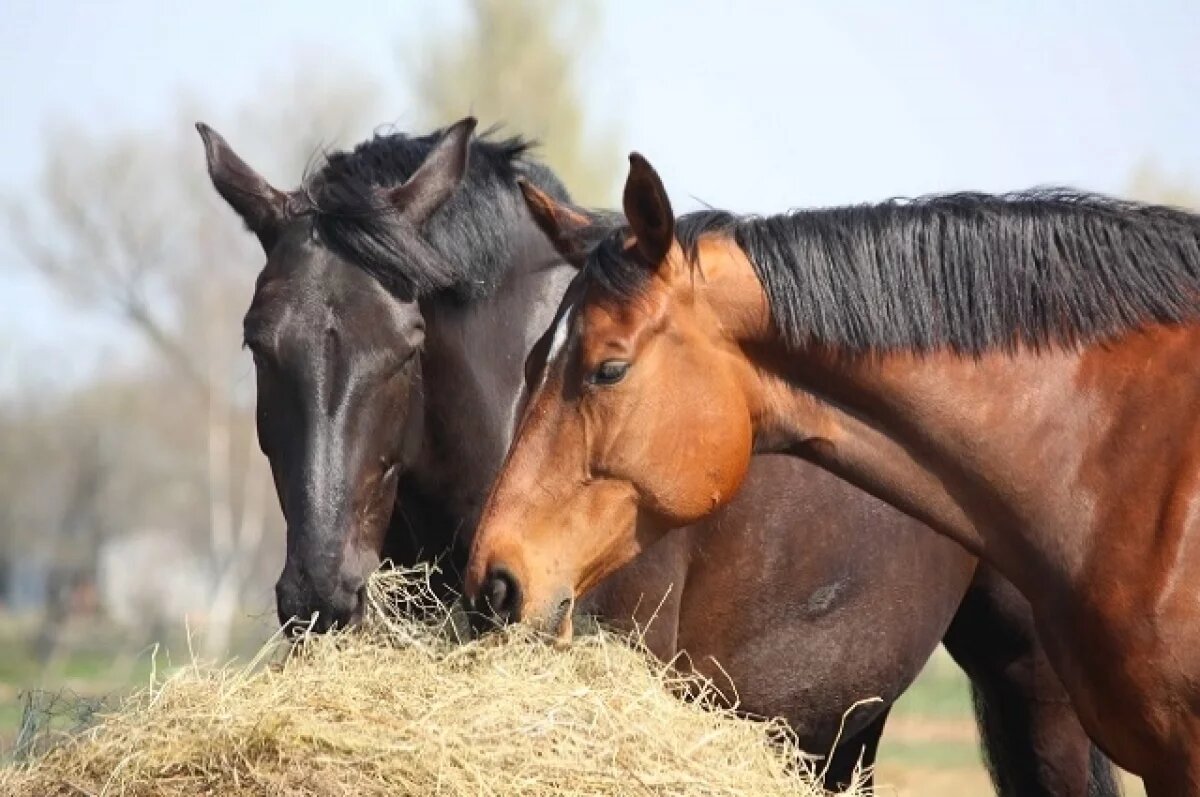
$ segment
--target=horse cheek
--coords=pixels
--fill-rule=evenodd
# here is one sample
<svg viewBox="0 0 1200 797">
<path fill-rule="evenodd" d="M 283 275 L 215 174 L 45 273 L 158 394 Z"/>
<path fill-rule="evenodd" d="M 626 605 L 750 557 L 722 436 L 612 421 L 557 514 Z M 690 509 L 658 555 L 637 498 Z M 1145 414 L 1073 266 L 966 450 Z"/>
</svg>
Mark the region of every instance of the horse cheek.
<svg viewBox="0 0 1200 797">
<path fill-rule="evenodd" d="M 753 448 L 753 435 L 748 412 L 729 415 L 728 420 L 721 428 L 724 438 L 721 445 L 714 449 L 722 453 L 713 462 L 710 472 L 711 487 L 706 515 L 730 502 L 740 489 L 747 475 Z"/>
<path fill-rule="evenodd" d="M 663 464 L 670 468 L 664 475 L 668 476 L 673 514 L 683 524 L 696 522 L 708 516 L 732 500 L 740 488 L 747 474 L 752 450 L 752 431 L 746 414 L 731 413 L 720 417 L 719 422 L 707 424 L 703 430 L 698 432 L 685 455 L 677 462 Z"/>
</svg>

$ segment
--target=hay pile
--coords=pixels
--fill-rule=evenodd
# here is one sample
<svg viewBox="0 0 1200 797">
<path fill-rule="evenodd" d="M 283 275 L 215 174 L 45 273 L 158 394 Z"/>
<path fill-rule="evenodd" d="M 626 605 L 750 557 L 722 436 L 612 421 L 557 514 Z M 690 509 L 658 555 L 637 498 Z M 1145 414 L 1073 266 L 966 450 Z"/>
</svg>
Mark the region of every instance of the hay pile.
<svg viewBox="0 0 1200 797">
<path fill-rule="evenodd" d="M 363 631 L 310 638 L 300 651 L 284 659 L 282 642 L 273 644 L 251 665 L 219 668 L 192 665 L 141 691 L 82 735 L 66 738 L 38 761 L 0 772 L 0 795 L 525 795 L 817 795 L 807 760 L 779 724 L 748 722 L 723 711 L 677 700 L 672 691 L 707 688 L 668 670 L 611 633 L 581 637 L 566 649 L 557 649 L 518 631 L 460 646 L 446 633 L 449 611 L 434 605 L 412 573 L 378 576 L 372 587 L 369 618 Z M 395 606 L 425 610 L 423 621 L 405 620 Z"/>
</svg>

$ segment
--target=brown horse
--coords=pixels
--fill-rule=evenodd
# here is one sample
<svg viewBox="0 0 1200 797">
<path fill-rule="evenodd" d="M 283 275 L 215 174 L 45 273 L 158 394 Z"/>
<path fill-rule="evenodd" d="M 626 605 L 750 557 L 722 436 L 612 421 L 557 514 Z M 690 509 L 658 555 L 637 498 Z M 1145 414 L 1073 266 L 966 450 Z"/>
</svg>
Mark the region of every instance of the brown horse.
<svg viewBox="0 0 1200 797">
<path fill-rule="evenodd" d="M 201 126 L 214 185 L 262 242 L 266 258 L 245 323 L 245 339 L 256 360 L 258 438 L 270 462 L 287 525 L 287 558 L 277 586 L 279 620 L 316 617 L 315 629 L 354 622 L 361 612 L 364 578 L 386 557 L 402 563 L 441 556 L 448 589 L 455 590 L 472 530 L 509 444 L 524 381 L 522 362 L 544 360 L 552 340 L 542 336 L 576 270 L 555 253 L 527 210 L 517 181 L 522 176 L 565 202 L 567 196 L 553 175 L 526 155 L 524 142 L 473 138 L 469 119 L 437 135 L 380 135 L 349 152 L 333 154 L 293 193 L 273 189 L 211 129 Z M 984 745 L 999 794 L 1019 796 L 1116 794 L 1109 765 L 1088 743 L 1032 633 L 1028 607 L 1005 582 L 956 545 L 845 482 L 792 456 L 756 456 L 739 498 L 705 521 L 679 531 L 616 573 L 580 602 L 578 609 L 618 625 L 642 624 L 649 649 L 668 661 L 682 650 L 751 714 L 786 717 L 807 750 L 832 752 L 824 780 L 833 789 L 849 780 L 859 758 L 870 764 L 891 705 L 917 674 L 940 638 L 971 677 Z M 872 695 L 882 699 L 851 713 L 837 742 L 842 714 L 856 701 Z M 744 569 L 760 573 L 753 583 L 738 582 Z"/>
<path fill-rule="evenodd" d="M 753 451 L 784 451 L 812 460 L 905 510 L 996 566 L 1030 600 L 1040 636 L 1089 733 L 1116 762 L 1142 776 L 1152 797 L 1200 795 L 1200 305 L 1200 218 L 1180 211 L 1058 191 L 994 196 L 967 194 L 760 218 L 708 211 L 675 219 L 658 175 L 635 154 L 623 197 L 628 225 L 585 249 L 574 213 L 532 188 L 525 190 L 531 209 L 560 251 L 585 262 L 559 313 L 551 351 L 477 531 L 465 585 L 470 596 L 500 602 L 499 610 L 567 636 L 571 601 L 673 528 L 705 518 L 737 494 Z"/>
</svg>

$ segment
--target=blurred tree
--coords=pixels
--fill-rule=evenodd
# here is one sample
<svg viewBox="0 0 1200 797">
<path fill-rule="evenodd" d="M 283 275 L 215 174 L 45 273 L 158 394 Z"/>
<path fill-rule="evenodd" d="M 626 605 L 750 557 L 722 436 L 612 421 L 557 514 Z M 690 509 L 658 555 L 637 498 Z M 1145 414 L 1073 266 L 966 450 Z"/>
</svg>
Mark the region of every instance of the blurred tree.
<svg viewBox="0 0 1200 797">
<path fill-rule="evenodd" d="M 1200 211 L 1200 189 L 1183 179 L 1166 175 L 1152 161 L 1145 161 L 1135 169 L 1129 183 L 1128 193 L 1130 197 L 1140 200 Z"/>
<path fill-rule="evenodd" d="M 219 121 L 186 104 L 169 130 L 131 131 L 100 137 L 84 127 L 63 128 L 48 139 L 39 196 L 8 203 L 8 225 L 28 265 L 65 296 L 119 320 L 146 345 L 158 364 L 127 374 L 107 374 L 81 389 L 37 425 L 32 407 L 21 422 L 31 431 L 42 428 L 42 438 L 27 434 L 27 447 L 49 467 L 73 461 L 88 471 L 62 475 L 52 486 L 17 479 L 31 491 L 14 497 L 30 514 L 19 525 L 43 534 L 58 523 L 54 556 L 61 558 L 84 527 L 92 528 L 92 551 L 101 526 L 128 530 L 145 526 L 197 530 L 211 562 L 213 581 L 203 652 L 214 657 L 224 652 L 269 525 L 268 512 L 273 503 L 265 460 L 257 451 L 252 414 L 253 370 L 241 348 L 241 321 L 263 253 L 210 185 L 194 120 Z M 260 170 L 283 186 L 292 186 L 320 148 L 361 138 L 376 108 L 373 82 L 325 67 L 265 86 L 254 96 L 275 98 L 271 104 L 254 102 L 218 126 Z M 60 507 L 58 521 L 35 506 L 39 496 Z M 30 466 L 0 453 L 0 472 Z M 94 451 L 84 461 L 72 453 Z"/>
<path fill-rule="evenodd" d="M 423 37 L 426 44 L 407 54 L 407 72 L 423 123 L 445 125 L 471 112 L 479 118 L 482 127 L 497 124 L 540 141 L 539 156 L 556 171 L 578 202 L 595 206 L 612 204 L 616 178 L 623 173 L 618 137 L 612 130 L 590 135 L 585 97 L 581 96 L 578 76 L 579 58 L 594 41 L 599 30 L 596 2 L 566 2 L 562 0 L 471 0 L 466 28 Z"/>
</svg>

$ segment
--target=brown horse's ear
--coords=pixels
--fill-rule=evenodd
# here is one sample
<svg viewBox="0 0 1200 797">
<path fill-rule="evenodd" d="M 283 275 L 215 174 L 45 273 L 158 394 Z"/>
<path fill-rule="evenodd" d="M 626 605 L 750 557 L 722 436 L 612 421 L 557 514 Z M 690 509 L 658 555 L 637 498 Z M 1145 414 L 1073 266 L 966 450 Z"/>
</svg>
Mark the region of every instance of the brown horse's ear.
<svg viewBox="0 0 1200 797">
<path fill-rule="evenodd" d="M 387 201 L 415 226 L 419 227 L 450 197 L 460 184 L 467 170 L 471 137 L 477 123 L 475 117 L 466 117 L 448 128 L 433 149 L 413 174 L 401 185 L 386 191 Z"/>
<path fill-rule="evenodd" d="M 590 219 L 583 213 L 576 209 L 557 201 L 524 178 L 519 178 L 518 183 L 531 216 L 539 228 L 546 236 L 559 254 L 569 263 L 578 268 L 582 267 L 586 254 L 580 233 L 591 225 Z"/>
<path fill-rule="evenodd" d="M 658 268 L 666 258 L 674 241 L 674 215 L 664 187 L 657 173 L 645 158 L 635 152 L 629 155 L 630 169 L 624 190 L 623 201 L 624 212 L 636 240 L 637 250 L 651 268 Z"/>
<path fill-rule="evenodd" d="M 264 249 L 269 252 L 273 247 L 287 219 L 288 195 L 272 186 L 236 154 L 222 136 L 202 122 L 197 122 L 196 127 L 204 143 L 210 179 L 218 192 L 243 220 L 246 225 L 258 238 Z"/>
</svg>

